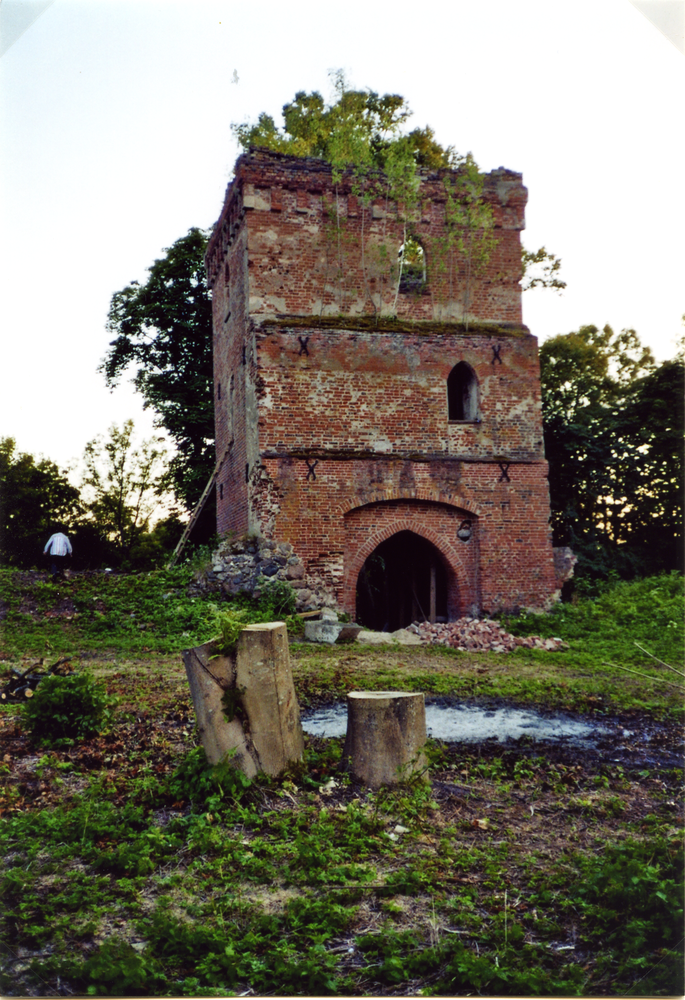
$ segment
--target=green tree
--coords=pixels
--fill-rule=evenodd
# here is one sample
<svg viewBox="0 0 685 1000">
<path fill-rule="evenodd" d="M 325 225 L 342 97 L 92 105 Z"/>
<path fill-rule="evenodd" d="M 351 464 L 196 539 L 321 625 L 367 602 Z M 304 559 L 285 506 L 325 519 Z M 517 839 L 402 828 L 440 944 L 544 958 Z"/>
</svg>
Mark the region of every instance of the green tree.
<svg viewBox="0 0 685 1000">
<path fill-rule="evenodd" d="M 114 546 L 119 555 L 125 558 L 132 557 L 143 536 L 149 533 L 152 516 L 163 509 L 163 498 L 168 489 L 168 457 L 161 438 L 144 441 L 138 448 L 134 444 L 134 425 L 132 420 L 127 420 L 120 429 L 115 424 L 110 428 L 108 439 L 96 438 L 87 444 L 84 455 L 85 470 L 82 485 L 86 512 L 98 529 Z"/>
<path fill-rule="evenodd" d="M 231 126 L 236 139 L 245 150 L 255 146 L 304 157 L 309 156 L 321 158 L 338 167 L 348 165 L 384 168 L 388 152 L 411 113 L 405 98 L 396 94 L 380 95 L 374 91 L 348 89 L 344 74 L 338 71 L 333 74 L 335 100 L 327 105 L 319 92 L 298 92 L 293 101 L 283 105 L 284 128 L 280 129 L 269 114 L 260 114 L 256 123 L 235 124 Z M 412 132 L 417 157 L 433 161 L 431 165 L 448 166 L 449 153 L 436 143 L 431 129 Z"/>
<path fill-rule="evenodd" d="M 602 576 L 613 570 L 625 575 L 676 568 L 682 560 L 679 540 L 682 536 L 683 361 L 681 357 L 657 366 L 649 349 L 641 344 L 634 330 L 625 330 L 617 334 L 609 327 L 586 326 L 575 332 L 549 339 L 540 348 L 543 418 L 555 544 L 570 544 L 579 556 L 579 569 L 590 575 Z"/>
<path fill-rule="evenodd" d="M 279 129 L 272 116 L 262 113 L 255 123 L 232 124 L 232 131 L 243 149 L 259 147 L 299 156 L 320 157 L 332 164 L 334 182 L 338 184 L 344 170 L 351 169 L 358 179 L 354 192 L 367 201 L 381 190 L 403 206 L 404 245 L 414 237 L 409 224 L 418 191 L 418 169 L 443 170 L 447 199 L 445 236 L 438 266 L 450 271 L 450 287 L 458 266 L 454 252 L 459 255 L 463 272 L 463 313 L 468 316 L 472 279 L 486 267 L 496 243 L 492 210 L 483 197 L 484 177 L 471 153 L 459 155 L 452 146 L 442 147 L 429 125 L 406 133 L 402 130 L 412 113 L 405 98 L 397 94 L 380 95 L 372 90 L 349 90 L 343 73 L 337 70 L 333 75 L 334 99 L 329 105 L 318 91 L 297 93 L 293 101 L 283 105 L 283 127 Z M 542 286 L 560 291 L 567 286 L 560 276 L 561 260 L 542 247 L 536 251 L 522 250 L 523 291 Z M 401 253 L 397 269 L 388 254 L 395 290 L 395 307 L 406 261 Z M 384 171 L 384 180 L 373 173 Z M 338 246 L 340 222 L 337 214 Z"/>
<path fill-rule="evenodd" d="M 187 511 L 193 510 L 214 468 L 214 438 L 211 304 L 204 265 L 208 234 L 194 227 L 165 251 L 165 256 L 153 262 L 146 283 L 133 282 L 112 297 L 107 328 L 115 336 L 100 367 L 108 386 L 114 388 L 125 373 L 133 372 L 133 385 L 142 395 L 145 406 L 156 411 L 158 424 L 166 430 L 177 448 L 170 465 L 170 479 L 175 495 Z M 198 540 L 215 532 L 215 506 L 212 498 L 203 513 L 204 530 L 200 524 L 193 535 Z"/>
<path fill-rule="evenodd" d="M 560 292 L 566 287 L 566 282 L 560 278 L 561 260 L 543 246 L 536 251 L 529 251 L 522 247 L 522 264 L 523 272 L 522 291 L 527 291 L 536 288 L 550 288 Z"/>
<path fill-rule="evenodd" d="M 44 546 L 51 534 L 60 526 L 69 531 L 81 510 L 79 491 L 68 480 L 66 471 L 60 470 L 54 462 L 44 458 L 36 460 L 31 454 L 17 452 L 14 438 L 1 438 L 0 443 L 0 563 L 26 567 L 39 564 Z"/>
</svg>

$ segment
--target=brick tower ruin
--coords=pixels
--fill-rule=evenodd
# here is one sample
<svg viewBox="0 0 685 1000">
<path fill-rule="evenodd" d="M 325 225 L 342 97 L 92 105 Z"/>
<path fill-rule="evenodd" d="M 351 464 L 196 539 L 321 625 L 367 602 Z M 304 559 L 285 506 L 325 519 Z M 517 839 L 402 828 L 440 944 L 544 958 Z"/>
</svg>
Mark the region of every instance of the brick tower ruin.
<svg viewBox="0 0 685 1000">
<path fill-rule="evenodd" d="M 256 149 L 240 157 L 208 249 L 207 266 L 213 299 L 217 459 L 224 459 L 217 481 L 217 527 L 220 535 L 252 533 L 289 544 L 305 564 L 307 578 L 324 583 L 340 607 L 369 627 L 394 629 L 420 618 L 438 619 L 548 605 L 556 592 L 541 418 L 537 341 L 522 324 L 520 239 L 527 196 L 521 175 L 501 168 L 486 175 L 482 195 L 494 222 L 489 250 L 480 263 L 469 257 L 468 233 L 455 238 L 449 215 L 460 175 L 447 170 L 421 173 L 418 194 L 410 209 L 392 200 L 380 174 L 366 187 L 352 174 L 334 178 L 328 163 Z"/>
</svg>

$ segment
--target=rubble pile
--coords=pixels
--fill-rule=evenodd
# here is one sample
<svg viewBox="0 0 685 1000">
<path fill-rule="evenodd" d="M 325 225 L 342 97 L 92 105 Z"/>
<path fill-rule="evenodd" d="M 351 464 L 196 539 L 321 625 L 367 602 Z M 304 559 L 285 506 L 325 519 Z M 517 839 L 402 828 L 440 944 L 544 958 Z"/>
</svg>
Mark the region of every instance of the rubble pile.
<svg viewBox="0 0 685 1000">
<path fill-rule="evenodd" d="M 568 648 L 568 644 L 557 638 L 545 638 L 538 636 L 519 637 L 511 635 L 495 620 L 464 617 L 453 622 L 431 624 L 427 622 L 418 622 L 408 626 L 407 630 L 414 633 L 424 642 L 433 644 L 442 645 L 463 651 L 489 651 L 502 653 L 514 650 L 518 647 L 537 648 L 552 651 L 557 651 Z"/>
<path fill-rule="evenodd" d="M 195 578 L 188 589 L 191 596 L 205 596 L 211 593 L 222 592 L 227 598 L 242 593 L 255 597 L 259 597 L 261 587 L 270 579 L 286 581 L 295 591 L 297 612 L 335 606 L 335 598 L 321 578 L 315 574 L 306 573 L 303 561 L 295 554 L 292 545 L 254 536 L 235 540 L 225 540 L 212 555 L 210 564 L 197 571 Z"/>
</svg>

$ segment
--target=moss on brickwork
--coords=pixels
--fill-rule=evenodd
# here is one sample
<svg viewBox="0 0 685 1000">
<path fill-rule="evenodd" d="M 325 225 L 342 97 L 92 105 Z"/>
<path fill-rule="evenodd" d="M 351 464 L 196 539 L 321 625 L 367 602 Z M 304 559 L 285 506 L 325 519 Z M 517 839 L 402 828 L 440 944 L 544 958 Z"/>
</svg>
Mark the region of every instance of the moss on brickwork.
<svg viewBox="0 0 685 1000">
<path fill-rule="evenodd" d="M 477 335 L 522 338 L 530 335 L 529 329 L 525 326 L 509 323 L 494 323 L 470 321 L 468 325 L 458 322 L 415 321 L 393 317 L 376 317 L 371 315 L 355 316 L 348 315 L 328 316 L 284 315 L 258 320 L 260 327 L 276 326 L 282 328 L 333 329 L 370 332 L 391 332 L 433 335 L 465 336 L 472 337 Z"/>
</svg>

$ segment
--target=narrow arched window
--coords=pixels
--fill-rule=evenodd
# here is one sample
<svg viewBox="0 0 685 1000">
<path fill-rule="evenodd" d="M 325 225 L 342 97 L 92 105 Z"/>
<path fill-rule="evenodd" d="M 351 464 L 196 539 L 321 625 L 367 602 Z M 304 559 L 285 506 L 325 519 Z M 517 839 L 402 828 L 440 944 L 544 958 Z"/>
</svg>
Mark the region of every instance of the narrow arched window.
<svg viewBox="0 0 685 1000">
<path fill-rule="evenodd" d="M 418 239 L 412 236 L 407 236 L 406 240 L 400 247 L 398 253 L 398 264 L 400 271 L 399 291 L 403 293 L 420 293 L 424 290 L 426 283 L 426 264 L 424 248 Z"/>
<path fill-rule="evenodd" d="M 448 420 L 453 421 L 476 421 L 478 410 L 478 396 L 476 375 L 470 365 L 464 362 L 459 362 L 451 371 L 447 380 L 448 410 Z"/>
</svg>

